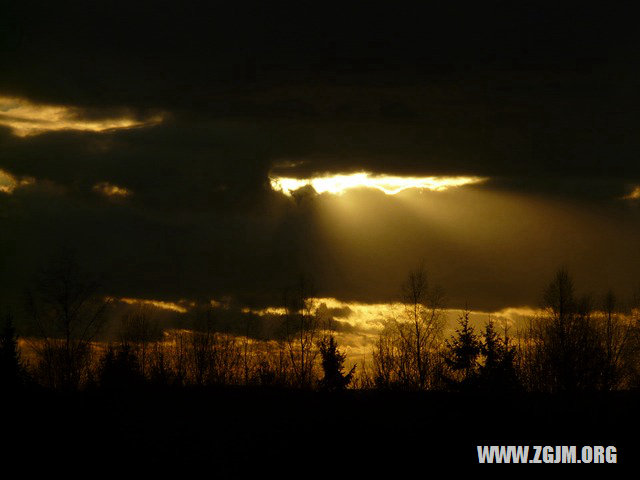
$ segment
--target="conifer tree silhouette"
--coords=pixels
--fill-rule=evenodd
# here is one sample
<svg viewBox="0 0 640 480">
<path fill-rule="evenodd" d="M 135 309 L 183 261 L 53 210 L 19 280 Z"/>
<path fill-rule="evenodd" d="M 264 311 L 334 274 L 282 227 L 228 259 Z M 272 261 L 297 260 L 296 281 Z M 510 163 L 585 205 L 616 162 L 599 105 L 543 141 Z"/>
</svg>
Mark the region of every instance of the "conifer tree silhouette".
<svg viewBox="0 0 640 480">
<path fill-rule="evenodd" d="M 445 363 L 459 377 L 453 381 L 460 387 L 465 387 L 474 381 L 477 373 L 478 365 L 478 357 L 481 352 L 481 343 L 473 328 L 469 323 L 469 318 L 470 312 L 466 309 L 458 320 L 459 326 L 456 330 L 453 338 L 445 342 L 447 350 L 445 354 Z"/>
<path fill-rule="evenodd" d="M 516 349 L 509 338 L 506 330 L 503 338 L 496 331 L 494 322 L 490 319 L 485 326 L 482 336 L 482 342 L 480 351 L 484 359 L 484 363 L 480 366 L 478 375 L 481 387 L 490 390 L 512 390 L 518 388 L 518 381 L 515 368 L 515 361 Z"/>
<path fill-rule="evenodd" d="M 337 391 L 344 390 L 351 381 L 355 372 L 356 367 L 355 364 L 347 374 L 343 373 L 346 355 L 338 350 L 338 346 L 337 342 L 333 336 L 329 336 L 322 339 L 319 345 L 319 349 L 322 360 L 322 365 L 324 376 L 320 381 L 320 388 L 329 391 Z"/>
</svg>

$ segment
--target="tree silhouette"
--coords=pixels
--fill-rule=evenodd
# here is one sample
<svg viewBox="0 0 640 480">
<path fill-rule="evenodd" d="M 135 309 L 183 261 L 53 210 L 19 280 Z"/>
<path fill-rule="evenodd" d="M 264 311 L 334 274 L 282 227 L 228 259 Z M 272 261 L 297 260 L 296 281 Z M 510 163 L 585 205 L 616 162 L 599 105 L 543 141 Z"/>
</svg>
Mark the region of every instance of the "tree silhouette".
<svg viewBox="0 0 640 480">
<path fill-rule="evenodd" d="M 314 367 L 318 351 L 316 347 L 316 340 L 319 330 L 319 324 L 316 315 L 312 292 L 313 292 L 312 282 L 306 276 L 301 276 L 295 288 L 285 294 L 285 316 L 284 320 L 285 340 L 291 366 L 293 370 L 297 386 L 301 388 L 311 388 L 314 378 Z"/>
<path fill-rule="evenodd" d="M 374 346 L 373 357 L 374 378 L 377 385 L 384 388 L 395 385 L 410 389 L 433 389 L 439 366 L 438 350 L 440 346 L 443 326 L 443 295 L 440 287 L 430 287 L 424 267 L 420 267 L 410 272 L 402 287 L 402 307 L 398 316 L 388 321 Z"/>
<path fill-rule="evenodd" d="M 121 319 L 119 338 L 122 345 L 128 346 L 132 353 L 138 357 L 138 362 L 142 375 L 146 375 L 148 369 L 150 344 L 161 339 L 162 335 L 161 329 L 153 317 L 150 309 L 146 307 L 139 307 L 124 315 Z"/>
<path fill-rule="evenodd" d="M 2 330 L 0 333 L 0 383 L 5 389 L 12 390 L 23 385 L 25 380 L 25 370 L 20 355 L 17 338 L 11 315 L 6 313 L 4 320 Z"/>
<path fill-rule="evenodd" d="M 171 384 L 173 377 L 169 362 L 164 348 L 159 342 L 155 342 L 152 346 L 148 376 L 150 383 L 157 386 L 167 386 Z"/>
<path fill-rule="evenodd" d="M 458 378 L 452 380 L 460 387 L 468 387 L 475 379 L 478 367 L 478 357 L 481 352 L 481 343 L 473 328 L 469 323 L 469 318 L 470 312 L 466 309 L 458 320 L 459 326 L 455 331 L 455 335 L 450 339 L 446 340 L 445 364 L 454 372 Z"/>
<path fill-rule="evenodd" d="M 483 364 L 479 367 L 478 378 L 480 387 L 493 391 L 500 390 L 504 391 L 517 389 L 519 385 L 515 365 L 516 349 L 507 334 L 507 328 L 502 338 L 496 331 L 494 321 L 489 318 L 482 335 L 482 342 L 480 348 L 480 352 L 484 359 Z"/>
<path fill-rule="evenodd" d="M 543 314 L 530 324 L 524 340 L 527 352 L 528 381 L 532 389 L 560 392 L 602 389 L 607 368 L 607 355 L 591 299 L 586 296 L 580 297 L 576 296 L 572 279 L 566 269 L 560 268 L 543 293 Z"/>
<path fill-rule="evenodd" d="M 31 318 L 32 337 L 31 346 L 38 359 L 38 370 L 43 381 L 47 386 L 67 390 L 73 390 L 79 387 L 87 376 L 90 364 L 93 341 L 104 325 L 106 320 L 105 313 L 108 303 L 99 293 L 99 283 L 88 275 L 82 272 L 73 254 L 66 251 L 42 272 L 34 287 L 27 292 L 27 310 Z"/>
<path fill-rule="evenodd" d="M 125 344 L 116 347 L 109 346 L 100 363 L 99 376 L 99 385 L 105 388 L 115 389 L 130 388 L 138 386 L 144 383 L 144 376 L 141 370 L 137 357 L 129 345 Z"/>
<path fill-rule="evenodd" d="M 319 344 L 319 350 L 322 360 L 322 368 L 325 376 L 320 380 L 320 388 L 329 391 L 340 391 L 345 389 L 349 384 L 353 378 L 356 368 L 355 364 L 347 374 L 343 374 L 344 368 L 344 363 L 346 355 L 338 350 L 338 346 L 334 336 L 331 335 L 323 338 Z"/>
<path fill-rule="evenodd" d="M 373 381 L 377 388 L 383 389 L 391 387 L 399 383 L 399 369 L 398 367 L 400 356 L 398 345 L 396 324 L 388 322 L 379 334 L 373 346 L 372 356 L 373 360 Z"/>
<path fill-rule="evenodd" d="M 409 368 L 414 372 L 413 379 L 418 389 L 424 389 L 427 385 L 429 374 L 432 368 L 433 348 L 438 341 L 442 326 L 441 321 L 441 300 L 442 294 L 438 288 L 432 289 L 429 286 L 425 269 L 422 267 L 409 273 L 408 277 L 403 287 L 403 297 L 405 322 L 399 330 L 403 342 L 404 350 L 408 354 Z"/>
<path fill-rule="evenodd" d="M 612 390 L 619 387 L 628 380 L 637 364 L 638 358 L 638 351 L 634 336 L 634 321 L 624 321 L 620 315 L 618 301 L 615 294 L 610 290 L 605 294 L 602 304 L 601 335 L 604 354 L 603 385 L 603 390 Z"/>
</svg>

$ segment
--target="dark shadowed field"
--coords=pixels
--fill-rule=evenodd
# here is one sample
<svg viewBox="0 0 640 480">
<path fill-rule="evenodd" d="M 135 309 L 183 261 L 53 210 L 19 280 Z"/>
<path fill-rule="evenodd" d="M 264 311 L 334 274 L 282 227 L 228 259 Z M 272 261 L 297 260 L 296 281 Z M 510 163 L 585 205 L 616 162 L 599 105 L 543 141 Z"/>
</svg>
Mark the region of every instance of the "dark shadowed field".
<svg viewBox="0 0 640 480">
<path fill-rule="evenodd" d="M 598 467 L 613 472 L 624 466 L 634 466 L 638 461 L 638 393 L 553 397 L 542 395 L 481 396 L 449 393 L 349 392 L 334 395 L 310 392 L 237 388 L 213 389 L 148 389 L 136 391 L 90 391 L 68 395 L 37 392 L 22 394 L 4 408 L 12 426 L 12 444 L 7 457 L 18 464 L 72 466 L 78 470 L 112 468 L 126 472 L 128 468 L 198 470 L 233 477 L 246 473 L 274 472 L 283 475 L 305 476 L 316 471 L 339 477 L 349 472 L 362 474 L 384 470 L 401 474 L 417 471 L 426 473 L 436 466 L 454 470 L 464 467 L 515 469 L 525 466 L 478 466 L 476 445 L 579 445 L 616 445 L 618 452 L 618 465 L 602 465 Z M 533 469 L 576 469 L 577 465 L 559 467 L 532 465 Z"/>
</svg>

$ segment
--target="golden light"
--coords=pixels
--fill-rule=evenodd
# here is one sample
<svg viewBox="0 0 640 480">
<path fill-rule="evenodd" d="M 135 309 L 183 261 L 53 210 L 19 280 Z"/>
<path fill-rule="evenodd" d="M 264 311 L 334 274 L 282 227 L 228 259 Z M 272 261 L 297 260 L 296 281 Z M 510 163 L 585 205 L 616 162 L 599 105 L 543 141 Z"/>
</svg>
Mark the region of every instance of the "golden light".
<svg viewBox="0 0 640 480">
<path fill-rule="evenodd" d="M 107 297 L 107 300 L 114 301 L 119 301 L 127 304 L 141 306 L 147 306 L 156 308 L 166 310 L 174 311 L 180 313 L 185 313 L 189 310 L 184 306 L 177 303 L 150 299 L 128 298 L 127 297 L 117 298 Z M 189 306 L 194 306 L 191 304 L 186 304 Z"/>
<path fill-rule="evenodd" d="M 109 197 L 126 197 L 131 195 L 133 193 L 129 189 L 108 183 L 109 182 L 101 182 L 93 186 L 93 191 L 99 194 Z"/>
<path fill-rule="evenodd" d="M 288 311 L 283 307 L 267 307 L 260 309 L 254 309 L 246 307 L 243 307 L 241 310 L 242 313 L 249 314 L 254 314 L 259 316 L 272 315 L 285 315 Z"/>
<path fill-rule="evenodd" d="M 353 301 L 343 301 L 330 297 L 323 297 L 310 299 L 316 307 L 323 305 L 329 309 L 336 309 L 345 311 L 346 315 L 338 320 L 348 323 L 357 328 L 353 335 L 360 336 L 360 341 L 368 348 L 389 320 L 406 321 L 406 305 L 400 302 L 368 303 Z M 518 307 L 508 307 L 494 311 L 471 310 L 470 315 L 474 322 L 482 328 L 490 318 L 496 323 L 497 329 L 506 326 L 513 329 L 509 334 L 515 336 L 519 327 L 526 324 L 529 319 L 534 318 L 543 313 L 541 309 L 523 306 Z M 457 321 L 465 310 L 457 308 L 443 308 L 442 313 L 444 321 L 443 333 L 445 337 L 452 334 L 457 326 Z"/>
<path fill-rule="evenodd" d="M 640 198 L 640 186 L 636 186 L 631 193 L 623 197 L 623 199 L 630 200 L 639 200 Z"/>
<path fill-rule="evenodd" d="M 126 115 L 120 117 L 95 119 L 83 118 L 81 109 L 70 106 L 42 104 L 37 104 L 23 98 L 0 96 L 0 126 L 6 126 L 12 129 L 13 134 L 20 137 L 24 137 L 52 131 L 67 130 L 74 130 L 99 132 L 159 124 L 164 118 L 160 115 L 155 115 L 143 120 L 138 120 Z"/>
<path fill-rule="evenodd" d="M 36 181 L 30 177 L 26 177 L 18 178 L 3 170 L 0 170 L 0 192 L 7 194 L 11 194 L 18 188 L 31 185 Z"/>
<path fill-rule="evenodd" d="M 313 307 L 312 310 L 323 306 L 329 309 L 335 309 L 344 310 L 348 313 L 347 317 L 349 322 L 361 327 L 366 326 L 371 328 L 375 328 L 386 318 L 393 316 L 393 312 L 403 306 L 399 303 L 379 303 L 345 302 L 332 297 L 314 297 L 307 299 Z M 272 315 L 285 315 L 288 311 L 282 307 L 274 307 L 272 306 L 259 309 L 242 308 L 242 313 L 251 313 L 259 316 Z"/>
<path fill-rule="evenodd" d="M 375 175 L 368 172 L 361 172 L 347 175 L 341 174 L 300 179 L 296 178 L 274 176 L 270 178 L 271 186 L 275 191 L 279 191 L 289 196 L 296 190 L 302 187 L 311 185 L 317 193 L 329 193 L 339 195 L 350 189 L 357 188 L 372 188 L 377 189 L 388 195 L 394 195 L 406 189 L 426 189 L 432 191 L 442 191 L 450 188 L 479 183 L 485 181 L 485 178 L 469 176 L 454 176 L 450 177 L 444 176 L 410 177 L 383 175 Z"/>
</svg>

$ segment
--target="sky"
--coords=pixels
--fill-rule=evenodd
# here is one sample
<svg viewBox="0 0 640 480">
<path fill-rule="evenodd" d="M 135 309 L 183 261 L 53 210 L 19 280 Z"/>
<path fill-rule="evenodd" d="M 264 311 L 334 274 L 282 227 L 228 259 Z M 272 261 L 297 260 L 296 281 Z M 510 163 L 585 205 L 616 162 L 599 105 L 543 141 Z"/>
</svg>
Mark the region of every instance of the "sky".
<svg viewBox="0 0 640 480">
<path fill-rule="evenodd" d="M 632 15 L 607 2 L 591 5 L 550 2 L 438 2 L 337 5 L 326 2 L 73 2 L 63 5 L 8 1 L 0 15 L 0 289 L 2 302 L 17 302 L 37 271 L 62 249 L 73 249 L 85 268 L 101 276 L 106 296 L 174 302 L 213 299 L 256 309 L 279 305 L 284 290 L 302 274 L 313 278 L 316 296 L 354 305 L 395 302 L 407 273 L 423 263 L 432 283 L 443 286 L 448 307 L 493 311 L 539 305 L 542 289 L 561 265 L 570 269 L 580 290 L 599 294 L 611 288 L 624 297 L 640 284 L 640 166 L 638 41 Z"/>
</svg>

